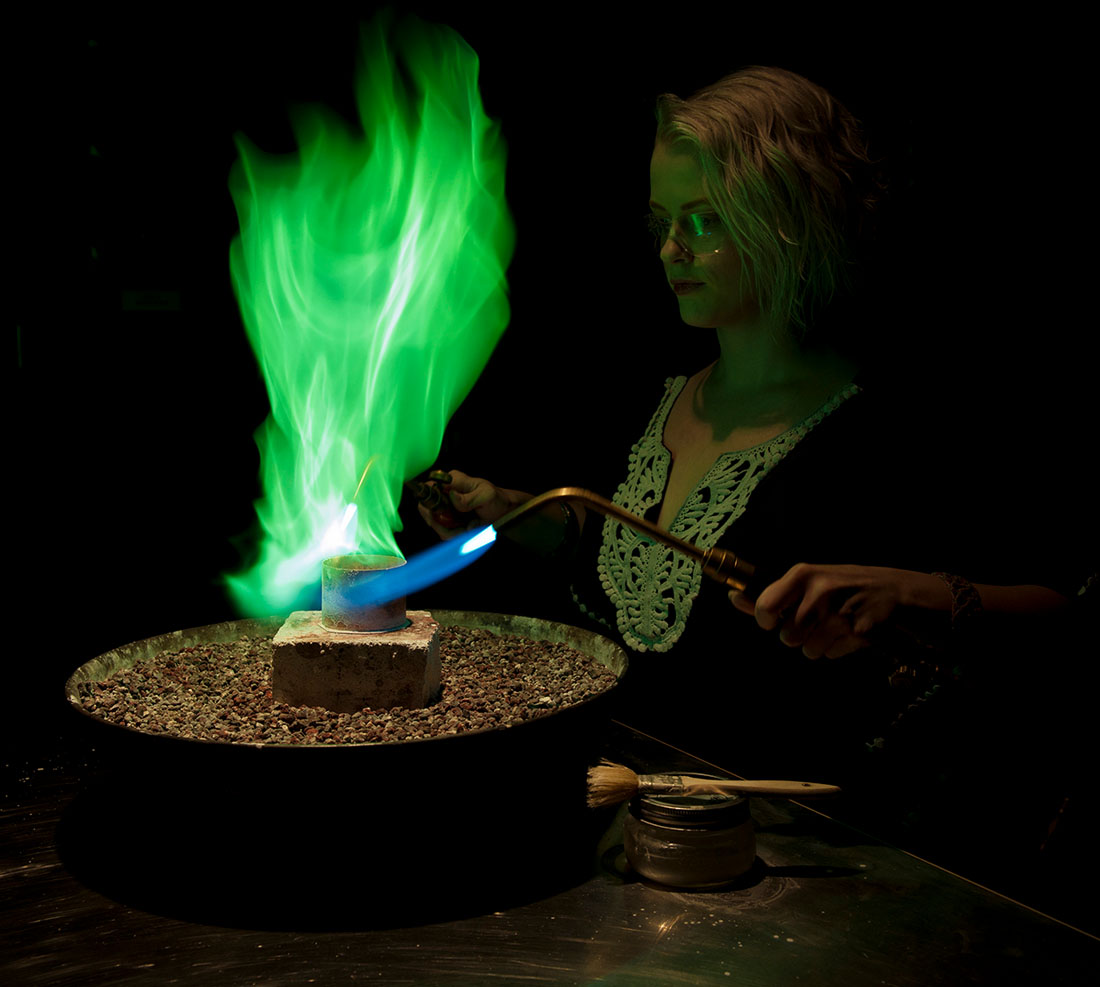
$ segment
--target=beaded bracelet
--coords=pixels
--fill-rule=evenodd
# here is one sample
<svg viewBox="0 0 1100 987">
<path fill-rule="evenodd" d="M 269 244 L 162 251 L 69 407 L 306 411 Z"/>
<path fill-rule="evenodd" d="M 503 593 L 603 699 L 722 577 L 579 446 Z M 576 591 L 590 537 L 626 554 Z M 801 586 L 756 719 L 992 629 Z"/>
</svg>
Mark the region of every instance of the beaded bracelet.
<svg viewBox="0 0 1100 987">
<path fill-rule="evenodd" d="M 955 632 L 969 624 L 983 612 L 981 597 L 976 588 L 968 581 L 962 577 L 944 572 L 935 572 L 931 574 L 942 580 L 950 590 L 952 601 L 950 622 L 952 631 Z"/>
</svg>

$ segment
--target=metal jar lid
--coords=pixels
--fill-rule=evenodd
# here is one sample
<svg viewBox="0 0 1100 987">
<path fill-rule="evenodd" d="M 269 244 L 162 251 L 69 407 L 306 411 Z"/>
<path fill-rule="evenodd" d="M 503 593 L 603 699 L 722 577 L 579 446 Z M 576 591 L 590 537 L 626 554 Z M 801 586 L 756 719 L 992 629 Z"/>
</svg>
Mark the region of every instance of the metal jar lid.
<svg viewBox="0 0 1100 987">
<path fill-rule="evenodd" d="M 741 797 L 711 794 L 691 796 L 682 796 L 649 794 L 637 796 L 631 803 L 630 812 L 638 820 L 666 827 L 682 829 L 721 829 L 730 828 L 749 821 L 749 800 Z"/>
</svg>

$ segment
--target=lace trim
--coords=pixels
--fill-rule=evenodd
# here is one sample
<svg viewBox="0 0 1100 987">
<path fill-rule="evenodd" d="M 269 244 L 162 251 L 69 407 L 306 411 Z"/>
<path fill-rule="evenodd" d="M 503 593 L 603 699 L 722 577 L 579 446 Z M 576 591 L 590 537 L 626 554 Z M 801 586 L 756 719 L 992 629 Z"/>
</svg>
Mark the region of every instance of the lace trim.
<svg viewBox="0 0 1100 987">
<path fill-rule="evenodd" d="M 601 614 L 590 608 L 583 602 L 575 588 L 571 588 L 571 594 L 573 602 L 579 609 L 584 616 L 596 622 L 609 631 L 614 631 L 614 629 L 608 620 Z"/>
<path fill-rule="evenodd" d="M 650 540 L 612 518 L 605 519 L 598 568 L 602 585 L 616 611 L 618 631 L 633 650 L 667 652 L 681 636 L 701 584 L 702 568 L 691 558 Z M 689 495 L 669 528 L 672 533 L 704 549 L 712 547 L 745 509 L 750 496 L 762 478 L 796 446 L 824 418 L 861 389 L 854 383 L 835 395 L 818 410 L 787 431 L 752 448 L 722 454 Z M 631 448 L 627 479 L 619 487 L 612 500 L 634 514 L 644 515 L 662 500 L 671 463 L 671 455 L 663 443 L 664 427 L 672 407 L 687 382 L 685 376 L 666 380 L 666 393 L 642 438 Z"/>
</svg>

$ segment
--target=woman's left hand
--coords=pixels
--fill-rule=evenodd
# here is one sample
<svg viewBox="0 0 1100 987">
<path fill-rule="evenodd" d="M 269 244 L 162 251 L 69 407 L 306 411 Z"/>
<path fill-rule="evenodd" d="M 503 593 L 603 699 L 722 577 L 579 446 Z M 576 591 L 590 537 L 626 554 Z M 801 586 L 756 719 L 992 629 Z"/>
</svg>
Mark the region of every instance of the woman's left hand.
<svg viewBox="0 0 1100 987">
<path fill-rule="evenodd" d="M 950 593 L 939 579 L 928 574 L 899 569 L 850 565 L 821 565 L 800 563 L 762 591 L 754 603 L 738 591 L 731 591 L 730 598 L 736 608 L 755 617 L 759 625 L 766 630 L 778 628 L 780 640 L 789 647 L 800 647 L 808 658 L 838 658 L 868 646 L 873 630 L 895 618 L 899 606 L 916 605 L 932 610 L 951 609 Z"/>
</svg>

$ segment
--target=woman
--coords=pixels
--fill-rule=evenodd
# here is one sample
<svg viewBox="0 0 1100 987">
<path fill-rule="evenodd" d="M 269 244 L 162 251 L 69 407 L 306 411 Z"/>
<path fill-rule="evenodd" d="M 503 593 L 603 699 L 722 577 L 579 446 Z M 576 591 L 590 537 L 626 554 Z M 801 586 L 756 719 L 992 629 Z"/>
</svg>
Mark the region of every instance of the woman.
<svg viewBox="0 0 1100 987">
<path fill-rule="evenodd" d="M 1056 610 L 1065 597 L 1041 586 L 986 587 L 931 569 L 946 565 L 960 547 L 954 530 L 933 524 L 900 435 L 886 424 L 879 402 L 855 382 L 856 366 L 831 343 L 827 313 L 833 298 L 849 290 L 873 225 L 878 186 L 855 119 L 821 87 L 782 69 L 753 67 L 736 72 L 688 99 L 661 96 L 651 168 L 650 220 L 666 278 L 686 325 L 717 334 L 719 358 L 692 375 L 671 378 L 642 438 L 633 448 L 615 502 L 703 548 L 721 544 L 778 576 L 754 602 L 705 582 L 697 564 L 611 520 L 587 519 L 575 510 L 583 534 L 574 593 L 583 611 L 619 635 L 634 653 L 625 720 L 744 772 L 844 781 L 897 717 L 887 684 L 900 650 L 865 647 L 884 628 L 909 630 L 913 613 L 958 624 L 981 608 Z M 530 496 L 454 471 L 448 493 L 455 508 L 492 522 Z M 542 522 L 561 540 L 575 513 L 551 507 Z M 827 669 L 804 659 L 835 656 L 860 654 Z M 731 610 L 730 602 L 770 633 L 770 637 Z M 449 533 L 422 508 L 425 519 L 445 538 Z M 838 558 L 860 564 L 824 565 Z"/>
</svg>

